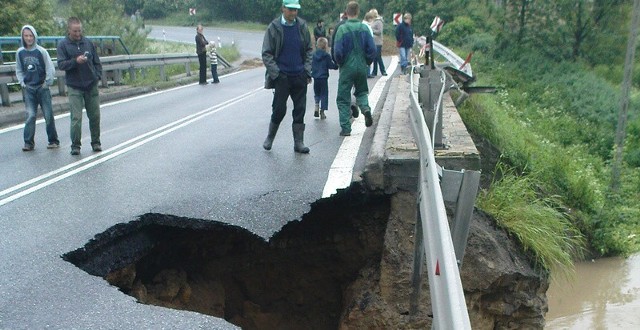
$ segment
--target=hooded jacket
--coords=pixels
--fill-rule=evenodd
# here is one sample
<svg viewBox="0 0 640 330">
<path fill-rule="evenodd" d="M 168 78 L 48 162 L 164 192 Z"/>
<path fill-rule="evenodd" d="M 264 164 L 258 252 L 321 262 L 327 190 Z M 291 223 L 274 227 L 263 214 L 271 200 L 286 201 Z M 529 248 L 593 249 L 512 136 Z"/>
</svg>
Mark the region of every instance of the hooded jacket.
<svg viewBox="0 0 640 330">
<path fill-rule="evenodd" d="M 16 74 L 18 81 L 22 87 L 29 87 L 36 88 L 42 86 L 49 86 L 53 84 L 55 72 L 55 68 L 50 56 L 46 50 L 41 46 L 37 44 L 37 40 L 38 36 L 35 28 L 29 25 L 24 25 L 21 30 L 21 36 L 26 29 L 30 30 L 34 36 L 34 44 L 30 47 L 27 46 L 23 38 L 21 37 L 21 46 L 16 53 Z"/>
<path fill-rule="evenodd" d="M 334 63 L 329 53 L 322 49 L 318 49 L 313 53 L 312 66 L 312 78 L 317 79 L 327 79 L 329 76 L 329 69 L 338 69 L 338 65 Z"/>
<path fill-rule="evenodd" d="M 95 82 L 101 79 L 102 75 L 102 66 L 95 45 L 89 40 L 83 36 L 78 41 L 72 40 L 67 36 L 57 44 L 57 59 L 58 69 L 65 71 L 66 86 L 85 91 L 90 90 Z M 88 61 L 80 65 L 76 61 L 77 57 L 88 52 Z"/>
</svg>

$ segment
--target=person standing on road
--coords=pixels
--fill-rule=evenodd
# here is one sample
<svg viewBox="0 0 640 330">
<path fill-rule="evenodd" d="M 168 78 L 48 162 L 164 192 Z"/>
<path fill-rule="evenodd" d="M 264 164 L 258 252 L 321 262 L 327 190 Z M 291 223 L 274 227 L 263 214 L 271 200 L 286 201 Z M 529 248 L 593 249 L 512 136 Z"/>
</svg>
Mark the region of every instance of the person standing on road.
<svg viewBox="0 0 640 330">
<path fill-rule="evenodd" d="M 196 52 L 198 56 L 199 64 L 199 85 L 206 85 L 207 83 L 206 79 L 207 63 L 206 64 L 207 51 L 206 46 L 207 48 L 208 43 L 207 39 L 203 36 L 203 27 L 200 23 L 197 26 L 197 33 L 195 37 L 196 47 Z"/>
<path fill-rule="evenodd" d="M 380 72 L 382 76 L 387 76 L 387 75 L 383 59 L 382 58 L 383 34 L 383 26 L 384 24 L 383 19 L 375 8 L 370 10 L 370 12 L 374 18 L 373 22 L 371 23 L 371 27 L 373 32 L 374 42 L 376 46 L 377 53 L 375 61 L 373 63 L 373 68 L 370 76 L 376 76 L 378 72 L 378 67 L 380 68 Z"/>
<path fill-rule="evenodd" d="M 371 111 L 368 101 L 368 87 L 367 80 L 368 68 L 376 56 L 376 49 L 370 29 L 365 24 L 358 20 L 359 10 L 359 2 L 352 1 L 347 4 L 346 12 L 348 20 L 337 28 L 334 44 L 334 52 L 335 60 L 339 67 L 339 76 L 337 98 L 336 102 L 339 110 L 339 118 L 341 129 L 340 136 L 347 136 L 351 135 L 351 120 L 352 110 L 355 118 L 357 113 L 350 108 L 351 98 L 350 94 L 352 87 L 355 87 L 354 92 L 357 107 L 361 109 L 365 119 L 365 126 L 369 127 L 373 123 Z"/>
<path fill-rule="evenodd" d="M 262 50 L 262 59 L 266 68 L 265 81 L 265 89 L 274 89 L 274 95 L 272 103 L 272 113 L 267 136 L 263 144 L 263 149 L 270 150 L 280 124 L 286 114 L 287 101 L 290 96 L 293 103 L 292 115 L 293 119 L 292 127 L 294 142 L 294 151 L 300 153 L 309 153 L 310 149 L 303 144 L 304 139 L 307 85 L 311 82 L 312 47 L 310 34 L 305 20 L 298 17 L 298 11 L 301 7 L 298 0 L 284 0 L 281 9 L 282 15 L 271 22 L 268 27 L 264 36 Z"/>
<path fill-rule="evenodd" d="M 405 13 L 403 17 L 403 21 L 397 27 L 395 33 L 396 40 L 396 44 L 399 50 L 400 62 L 402 74 L 406 74 L 408 69 L 407 68 L 409 65 L 409 59 L 414 42 L 413 31 L 411 25 L 412 19 L 412 15 L 409 13 Z"/>
<path fill-rule="evenodd" d="M 217 50 L 216 45 L 214 41 L 210 41 L 207 47 L 207 51 L 209 55 L 210 63 L 212 78 L 212 83 L 220 83 L 217 71 L 218 59 Z"/>
<path fill-rule="evenodd" d="M 362 22 L 368 27 L 370 32 L 373 38 L 373 31 L 371 25 L 373 23 L 374 19 L 375 18 L 371 12 L 367 12 L 364 17 L 364 18 Z M 367 78 L 373 78 L 373 76 L 371 74 L 371 65 L 368 69 L 367 74 Z"/>
<path fill-rule="evenodd" d="M 319 117 L 323 120 L 327 118 L 325 113 L 328 109 L 328 93 L 329 95 L 328 85 L 329 69 L 338 69 L 338 67 L 333 61 L 330 54 L 327 52 L 328 48 L 328 40 L 324 37 L 322 37 L 317 40 L 316 50 L 313 55 L 312 64 L 312 71 L 315 107 L 314 110 L 314 117 Z"/>
<path fill-rule="evenodd" d="M 100 136 L 100 108 L 98 84 L 102 76 L 102 66 L 95 45 L 83 36 L 82 23 L 78 17 L 70 17 L 67 22 L 68 33 L 67 37 L 60 41 L 57 46 L 57 59 L 58 69 L 65 71 L 65 78 L 66 84 L 69 89 L 70 125 L 71 155 L 80 155 L 82 127 L 82 111 L 85 107 L 89 123 L 92 151 L 97 152 L 102 151 Z"/>
<path fill-rule="evenodd" d="M 48 142 L 47 149 L 53 149 L 58 148 L 60 144 L 55 124 L 52 106 L 52 99 L 49 86 L 53 84 L 55 68 L 50 56 L 46 50 L 41 46 L 37 44 L 37 33 L 34 27 L 30 25 L 24 25 L 21 30 L 21 46 L 16 53 L 16 76 L 23 90 L 26 114 L 26 118 L 24 130 L 24 142 L 23 151 L 32 151 L 36 145 L 34 140 L 36 124 L 35 126 L 38 105 L 40 105 L 45 119 Z"/>
<path fill-rule="evenodd" d="M 317 22 L 316 26 L 313 31 L 314 38 L 314 42 L 317 44 L 318 39 L 322 37 L 326 37 L 326 31 L 324 25 L 324 23 L 322 19 L 321 19 Z"/>
</svg>

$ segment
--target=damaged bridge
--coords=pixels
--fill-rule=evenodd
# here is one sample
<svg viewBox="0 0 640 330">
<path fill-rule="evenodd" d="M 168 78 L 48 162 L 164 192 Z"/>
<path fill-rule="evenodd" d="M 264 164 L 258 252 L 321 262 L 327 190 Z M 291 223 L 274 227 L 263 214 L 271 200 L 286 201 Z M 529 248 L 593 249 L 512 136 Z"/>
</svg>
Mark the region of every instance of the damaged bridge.
<svg viewBox="0 0 640 330">
<path fill-rule="evenodd" d="M 493 228 L 491 220 L 473 210 L 480 159 L 448 92 L 419 91 L 416 82 L 435 85 L 440 71 L 416 67 L 411 75 L 394 75 L 377 80 L 372 90 L 375 125 L 369 130 L 356 120 L 351 138 L 338 137 L 337 113 L 330 111 L 328 120 L 307 119 L 305 142 L 311 149 L 310 155 L 294 154 L 291 133 L 284 122 L 269 153 L 259 145 L 266 132 L 271 94 L 260 87 L 263 70 L 249 70 L 224 76 L 220 85 L 192 85 L 157 94 L 103 105 L 103 154 L 83 150 L 80 158 L 74 158 L 65 150 L 48 150 L 37 143 L 35 153 L 23 153 L 17 148 L 2 148 L 2 166 L 16 176 L 3 178 L 0 196 L 0 265 L 0 328 L 196 328 L 233 329 L 427 328 L 444 324 L 494 326 L 511 324 L 515 313 L 537 325 L 542 304 L 530 304 L 543 288 L 515 244 L 488 244 L 493 241 L 507 241 L 505 234 Z M 427 165 L 410 110 L 418 108 L 439 130 L 432 154 L 433 160 Z M 437 249 L 426 240 L 431 208 L 445 214 L 440 225 L 454 230 Z M 435 186 L 423 187 L 424 169 L 434 164 L 442 208 L 422 204 Z M 474 272 L 500 254 L 511 257 L 480 279 L 469 280 L 469 266 Z M 348 173 L 347 185 L 330 186 L 336 191 L 323 198 L 321 193 L 327 190 L 327 175 Z M 20 142 L 19 126 L 0 129 L 3 147 Z M 333 157 L 345 146 L 359 139 L 350 165 Z M 515 306 L 507 313 L 498 307 L 506 305 L 495 295 L 498 290 Z M 442 101 L 441 116 L 428 107 L 434 98 Z M 525 282 L 533 295 L 524 296 L 514 288 Z M 451 279 L 453 273 L 458 279 L 441 287 L 433 278 Z M 69 124 L 64 115 L 55 121 L 61 128 Z M 484 256 L 467 259 L 464 250 Z M 335 88 L 337 77 L 330 78 L 330 88 Z M 444 79 L 439 86 L 448 88 L 451 82 Z"/>
</svg>

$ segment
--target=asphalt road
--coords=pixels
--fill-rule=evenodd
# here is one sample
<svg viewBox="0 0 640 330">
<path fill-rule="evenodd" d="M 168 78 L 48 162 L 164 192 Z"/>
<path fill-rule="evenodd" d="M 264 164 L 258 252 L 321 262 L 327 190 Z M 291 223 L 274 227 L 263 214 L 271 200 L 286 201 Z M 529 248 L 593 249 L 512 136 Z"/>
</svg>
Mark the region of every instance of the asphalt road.
<svg viewBox="0 0 640 330">
<path fill-rule="evenodd" d="M 240 51 L 243 58 L 261 58 L 261 51 L 264 32 L 239 31 L 235 30 L 219 28 L 213 28 L 204 26 L 203 35 L 210 41 L 220 42 L 223 46 L 234 43 Z M 154 39 L 178 42 L 183 42 L 195 44 L 195 39 L 196 31 L 195 27 L 156 26 L 149 26 L 151 31 L 148 37 Z"/>
<path fill-rule="evenodd" d="M 44 125 L 40 120 L 36 130 L 36 150 L 22 153 L 22 124 L 0 130 L 0 297 L 0 329 L 43 328 L 68 329 L 163 328 L 228 328 L 232 326 L 223 320 L 194 313 L 139 304 L 99 278 L 88 274 L 61 259 L 61 255 L 81 247 L 96 235 L 117 224 L 128 222 L 145 213 L 153 212 L 220 221 L 245 228 L 267 239 L 287 222 L 300 218 L 322 194 L 336 173 L 351 180 L 350 170 L 356 170 L 364 157 L 373 129 L 365 129 L 362 116 L 354 123 L 354 136 L 340 138 L 336 109 L 332 105 L 325 121 L 316 120 L 307 110 L 305 144 L 312 149 L 309 155 L 294 154 L 290 111 L 282 124 L 271 151 L 263 151 L 262 144 L 268 128 L 272 92 L 263 89 L 264 67 L 222 76 L 220 84 L 201 86 L 196 84 L 102 105 L 102 153 L 91 152 L 87 120 L 85 116 L 81 156 L 70 156 L 69 121 L 67 114 L 55 118 L 62 146 L 58 149 L 47 151 Z M 335 97 L 338 73 L 333 71 L 330 80 L 331 97 Z M 313 109 L 313 91 L 309 88 L 306 109 Z M 378 89 L 388 80 L 384 77 L 376 88 L 370 79 L 370 88 Z M 380 94 L 372 93 L 374 100 Z"/>
</svg>

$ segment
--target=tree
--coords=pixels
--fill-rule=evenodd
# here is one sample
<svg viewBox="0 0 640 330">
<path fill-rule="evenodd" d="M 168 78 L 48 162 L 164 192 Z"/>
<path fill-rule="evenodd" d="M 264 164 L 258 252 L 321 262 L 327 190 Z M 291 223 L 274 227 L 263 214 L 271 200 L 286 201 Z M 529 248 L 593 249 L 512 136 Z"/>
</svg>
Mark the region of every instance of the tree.
<svg viewBox="0 0 640 330">
<path fill-rule="evenodd" d="M 622 52 L 623 39 L 621 39 L 620 22 L 626 20 L 625 12 L 628 8 L 628 1 L 592 0 L 507 0 L 505 4 L 504 25 L 503 33 L 507 39 L 515 41 L 516 45 L 529 47 L 543 53 L 548 57 L 557 60 L 571 59 L 575 61 L 579 59 L 588 59 L 592 64 L 601 63 L 596 61 L 612 61 L 609 57 Z"/>
<path fill-rule="evenodd" d="M 634 3 L 632 18 L 630 25 L 630 29 L 625 60 L 624 78 L 623 78 L 619 117 L 616 132 L 614 161 L 612 171 L 611 190 L 616 193 L 619 189 L 620 181 L 620 170 L 622 166 L 622 154 L 626 130 L 627 115 L 629 103 L 629 97 L 634 60 L 637 41 L 637 32 L 640 19 L 640 0 L 635 0 Z"/>
<path fill-rule="evenodd" d="M 107 35 L 120 36 L 130 52 L 135 53 L 142 51 L 145 46 L 146 40 L 149 30 L 145 30 L 141 29 L 140 22 L 135 22 L 124 15 L 124 9 L 121 3 L 116 3 L 100 0 L 71 0 L 71 14 L 81 19 L 85 35 Z"/>
<path fill-rule="evenodd" d="M 13 35 L 19 35 L 22 25 L 29 24 L 35 27 L 39 35 L 49 35 L 57 31 L 53 15 L 53 9 L 51 0 L 2 0 L 2 9 L 0 12 L 0 35 L 6 36 Z"/>
</svg>

